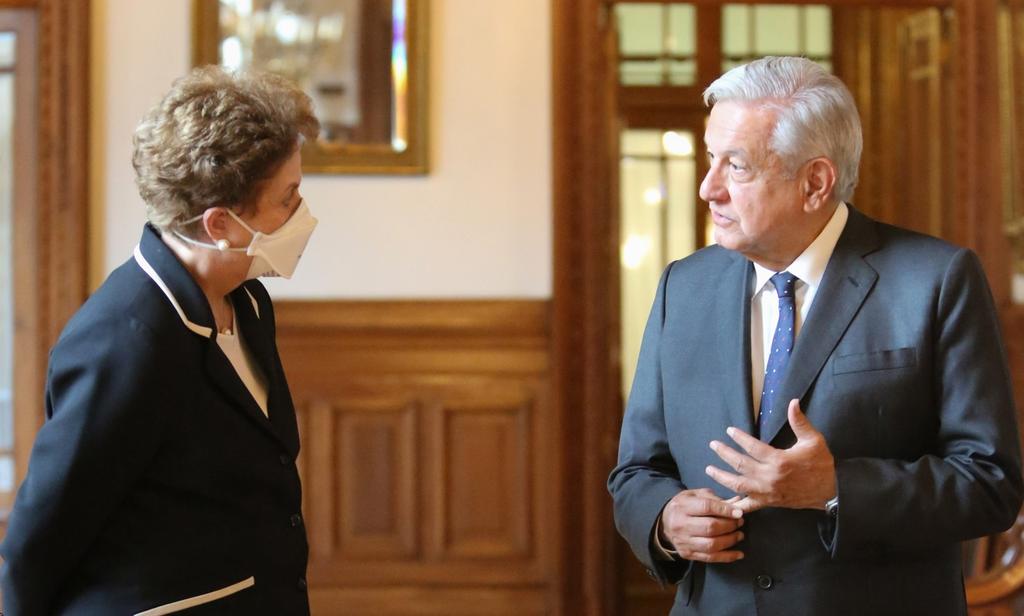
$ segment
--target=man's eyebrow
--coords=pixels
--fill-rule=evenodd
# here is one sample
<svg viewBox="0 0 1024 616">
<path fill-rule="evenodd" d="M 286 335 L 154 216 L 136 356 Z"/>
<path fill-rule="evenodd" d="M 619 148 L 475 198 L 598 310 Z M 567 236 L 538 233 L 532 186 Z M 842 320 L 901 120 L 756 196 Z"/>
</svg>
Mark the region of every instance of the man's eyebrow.
<svg viewBox="0 0 1024 616">
<path fill-rule="evenodd" d="M 737 156 L 743 158 L 750 158 L 749 154 L 745 150 L 739 149 L 730 149 L 724 150 L 716 154 L 712 153 L 710 149 L 706 147 L 705 149 L 708 154 L 720 157 L 723 156 L 732 157 Z"/>
</svg>

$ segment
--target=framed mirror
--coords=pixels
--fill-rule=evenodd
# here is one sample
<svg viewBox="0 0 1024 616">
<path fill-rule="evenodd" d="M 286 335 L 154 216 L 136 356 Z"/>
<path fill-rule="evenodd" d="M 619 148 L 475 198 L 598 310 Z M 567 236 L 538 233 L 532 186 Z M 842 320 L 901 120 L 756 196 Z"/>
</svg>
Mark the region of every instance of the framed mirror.
<svg viewBox="0 0 1024 616">
<path fill-rule="evenodd" d="M 303 145 L 303 170 L 308 173 L 374 174 L 425 174 L 428 170 L 427 50 L 428 42 L 428 0 L 193 0 L 193 65 L 217 64 L 232 70 L 252 68 L 276 73 L 295 81 L 313 100 L 322 130 L 317 140 Z"/>
</svg>

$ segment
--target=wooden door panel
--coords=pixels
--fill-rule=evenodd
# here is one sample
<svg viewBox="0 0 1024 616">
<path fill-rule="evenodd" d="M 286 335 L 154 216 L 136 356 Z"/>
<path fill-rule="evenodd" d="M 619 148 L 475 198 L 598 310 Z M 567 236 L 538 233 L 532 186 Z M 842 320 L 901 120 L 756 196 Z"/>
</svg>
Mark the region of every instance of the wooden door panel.
<svg viewBox="0 0 1024 616">
<path fill-rule="evenodd" d="M 415 536 L 416 516 L 416 485 L 423 479 L 416 474 L 416 407 L 393 401 L 368 401 L 361 404 L 342 400 L 334 404 L 314 402 L 299 410 L 305 447 L 300 461 L 306 486 L 304 504 L 313 559 L 392 559 L 413 557 L 417 551 Z"/>
<path fill-rule="evenodd" d="M 303 448 L 299 460 L 304 489 L 304 507 L 311 552 L 308 577 L 315 614 L 550 614 L 557 586 L 556 538 L 559 530 L 554 483 L 559 439 L 549 400 L 547 313 L 545 302 L 380 302 L 282 303 L 278 309 L 278 340 L 298 413 Z"/>
<path fill-rule="evenodd" d="M 529 556 L 532 544 L 529 514 L 530 495 L 529 491 L 531 438 L 529 428 L 532 405 L 529 401 L 519 404 L 451 405 L 438 410 L 433 437 L 441 457 L 433 480 L 438 508 L 433 536 L 438 541 L 437 552 L 444 559 L 523 559 Z"/>
</svg>

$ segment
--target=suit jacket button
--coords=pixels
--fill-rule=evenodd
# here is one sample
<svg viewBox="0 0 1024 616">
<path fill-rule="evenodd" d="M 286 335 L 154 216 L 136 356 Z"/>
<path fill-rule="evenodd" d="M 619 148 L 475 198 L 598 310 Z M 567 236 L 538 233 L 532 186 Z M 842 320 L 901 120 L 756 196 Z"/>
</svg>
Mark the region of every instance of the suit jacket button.
<svg viewBox="0 0 1024 616">
<path fill-rule="evenodd" d="M 307 590 L 307 582 L 305 578 L 301 576 L 298 580 L 297 586 L 298 590 L 303 591 Z"/>
<path fill-rule="evenodd" d="M 280 463 L 282 466 L 286 466 L 289 464 L 290 460 L 289 456 L 285 454 L 281 454 L 279 458 Z"/>
<path fill-rule="evenodd" d="M 653 580 L 658 581 L 658 577 L 654 571 L 650 569 L 646 569 L 646 574 Z"/>
<path fill-rule="evenodd" d="M 296 527 L 300 525 L 302 521 L 301 515 L 297 513 L 290 516 L 290 522 L 292 527 Z"/>
<path fill-rule="evenodd" d="M 771 576 L 765 575 L 759 575 L 754 579 L 758 587 L 764 590 L 768 590 L 772 588 L 774 582 Z"/>
</svg>

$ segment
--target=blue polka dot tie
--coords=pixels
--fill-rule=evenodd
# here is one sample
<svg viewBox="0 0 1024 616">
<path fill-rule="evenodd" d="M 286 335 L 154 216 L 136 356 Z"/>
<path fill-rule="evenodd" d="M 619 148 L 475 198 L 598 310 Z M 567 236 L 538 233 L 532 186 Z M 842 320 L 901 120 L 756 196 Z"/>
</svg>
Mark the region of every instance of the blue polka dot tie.
<svg viewBox="0 0 1024 616">
<path fill-rule="evenodd" d="M 776 288 L 779 305 L 779 316 L 766 369 L 760 405 L 760 411 L 758 419 L 758 428 L 759 434 L 772 413 L 776 394 L 780 389 L 795 339 L 795 284 L 797 277 L 787 272 L 781 272 L 772 276 L 770 280 Z"/>
</svg>

